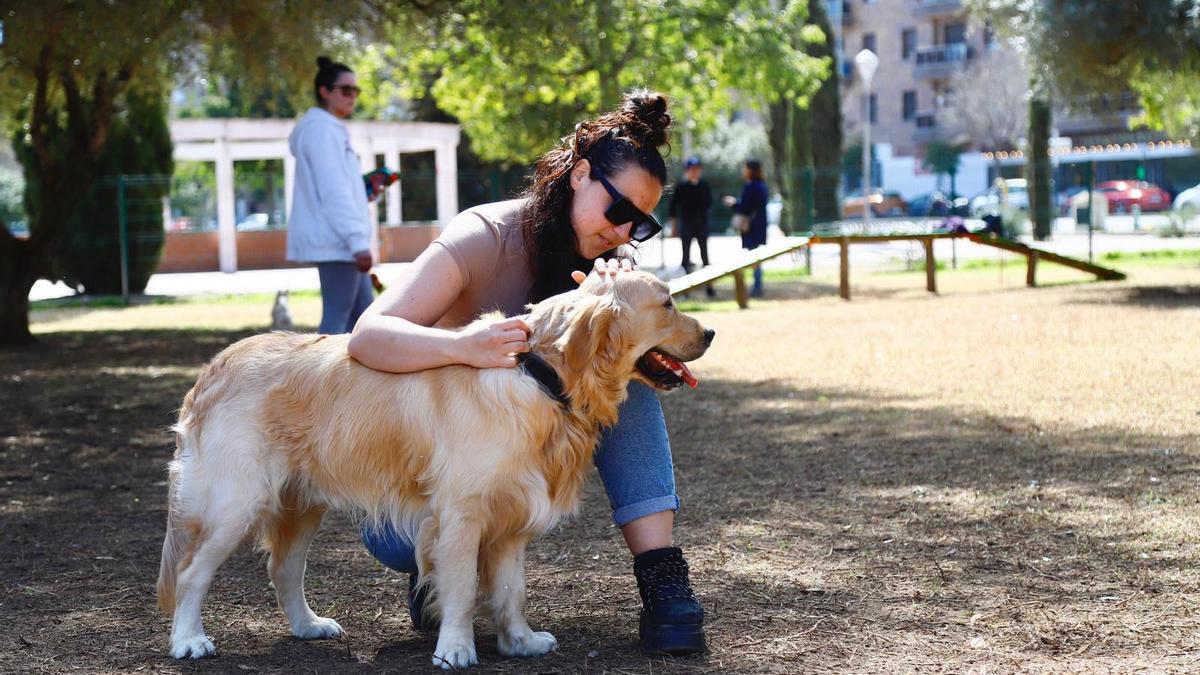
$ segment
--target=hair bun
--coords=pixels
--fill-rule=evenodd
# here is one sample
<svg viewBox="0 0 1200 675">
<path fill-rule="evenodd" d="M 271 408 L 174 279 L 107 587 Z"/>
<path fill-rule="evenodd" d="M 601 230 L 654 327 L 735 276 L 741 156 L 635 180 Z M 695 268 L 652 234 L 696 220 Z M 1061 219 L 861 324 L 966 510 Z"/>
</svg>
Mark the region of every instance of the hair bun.
<svg viewBox="0 0 1200 675">
<path fill-rule="evenodd" d="M 626 131 L 634 140 L 651 147 L 657 147 L 666 144 L 669 138 L 669 129 L 672 119 L 668 109 L 668 98 L 662 93 L 639 89 L 627 93 L 620 108 L 621 115 L 626 118 Z"/>
<path fill-rule="evenodd" d="M 316 60 L 317 67 L 322 70 L 334 65 L 334 63 L 329 57 L 325 56 L 319 56 Z"/>
</svg>

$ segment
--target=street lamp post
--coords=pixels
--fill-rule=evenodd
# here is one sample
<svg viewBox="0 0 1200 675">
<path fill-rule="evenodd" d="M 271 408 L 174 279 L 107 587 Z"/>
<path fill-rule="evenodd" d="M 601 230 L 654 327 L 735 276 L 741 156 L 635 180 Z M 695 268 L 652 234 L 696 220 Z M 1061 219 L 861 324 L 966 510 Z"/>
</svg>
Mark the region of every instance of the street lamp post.
<svg viewBox="0 0 1200 675">
<path fill-rule="evenodd" d="M 878 58 L 871 50 L 863 49 L 854 58 L 855 66 L 863 84 L 864 98 L 863 147 L 863 184 L 862 189 L 864 201 L 863 213 L 864 233 L 868 232 L 872 213 L 870 197 L 871 180 L 871 123 L 870 114 L 871 110 L 870 101 L 871 84 L 879 62 Z"/>
</svg>

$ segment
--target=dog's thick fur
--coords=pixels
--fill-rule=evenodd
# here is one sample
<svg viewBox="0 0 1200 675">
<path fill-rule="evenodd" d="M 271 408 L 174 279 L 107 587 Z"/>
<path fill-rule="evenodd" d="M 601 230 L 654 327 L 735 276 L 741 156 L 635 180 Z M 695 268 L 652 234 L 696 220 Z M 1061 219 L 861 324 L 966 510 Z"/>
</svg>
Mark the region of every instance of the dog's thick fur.
<svg viewBox="0 0 1200 675">
<path fill-rule="evenodd" d="M 347 356 L 347 337 L 273 333 L 247 338 L 222 351 L 203 371 L 184 399 L 176 429 L 177 450 L 169 468 L 169 515 L 158 584 L 159 605 L 173 617 L 170 652 L 175 658 L 202 657 L 216 652 L 201 623 L 201 605 L 216 570 L 242 540 L 253 534 L 269 554 L 268 570 L 295 637 L 327 638 L 342 633 L 336 621 L 313 614 L 302 592 L 306 553 L 327 508 L 351 509 L 375 524 L 388 519 L 416 541 L 421 579 L 432 586 L 441 626 L 433 662 L 446 668 L 476 663 L 472 624 L 478 577 L 497 632 L 499 650 L 506 655 L 541 655 L 557 646 L 552 634 L 532 631 L 525 619 L 524 552 L 528 541 L 576 508 L 578 492 L 602 426 L 613 424 L 631 378 L 654 383 L 634 365 L 651 348 L 685 361 L 702 356 L 713 336 L 696 321 L 675 310 L 665 285 L 645 273 L 622 273 L 612 280 L 593 276 L 579 289 L 532 306 L 530 347 L 556 368 L 573 403 L 565 409 L 520 370 L 451 366 L 408 374 L 390 374 L 366 368 Z"/>
</svg>

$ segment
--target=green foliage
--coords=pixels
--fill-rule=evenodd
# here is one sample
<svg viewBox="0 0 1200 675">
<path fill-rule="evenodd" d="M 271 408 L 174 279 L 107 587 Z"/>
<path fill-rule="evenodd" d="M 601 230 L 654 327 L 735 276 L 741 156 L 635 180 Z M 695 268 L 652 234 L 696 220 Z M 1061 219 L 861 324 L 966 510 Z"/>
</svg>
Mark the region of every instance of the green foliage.
<svg viewBox="0 0 1200 675">
<path fill-rule="evenodd" d="M 1061 95 L 1076 96 L 1131 87 L 1141 95 L 1146 114 L 1132 121 L 1199 140 L 1200 121 L 1196 112 L 1200 97 L 1195 84 L 1200 75 L 1200 4 L 1195 0 L 1148 0 L 1136 2 L 1117 2 L 1110 0 L 964 0 L 964 5 L 976 16 L 993 24 L 1029 57 L 1043 77 L 1035 80 L 1040 96 L 1051 88 Z"/>
<path fill-rule="evenodd" d="M 25 218 L 23 202 L 24 182 L 21 172 L 0 165 L 0 221 L 11 227 L 18 222 L 24 223 Z"/>
<path fill-rule="evenodd" d="M 927 147 L 923 165 L 928 170 L 933 172 L 939 176 L 946 175 L 950 177 L 952 197 L 957 197 L 955 182 L 961 156 L 967 147 L 963 144 L 953 143 L 941 140 L 934 140 Z"/>
<path fill-rule="evenodd" d="M 68 237 L 56 263 L 57 272 L 71 286 L 81 285 L 90 293 L 120 293 L 122 289 L 120 263 L 118 186 L 109 179 L 93 185 L 80 196 L 71 196 L 78 203 L 67 224 Z M 172 169 L 172 147 L 164 110 L 165 98 L 159 91 L 143 92 L 127 93 L 125 110 L 114 119 L 109 139 L 100 155 L 98 170 L 102 176 L 141 175 L 170 176 Z M 134 181 L 124 187 L 130 292 L 141 292 L 158 263 L 164 236 L 162 200 L 169 190 L 169 180 L 161 178 L 147 182 Z M 32 150 L 27 144 L 19 143 L 17 147 L 19 157 L 28 170 L 35 161 Z M 44 198 L 42 184 L 29 185 L 27 195 Z M 67 195 L 55 195 L 61 200 Z"/>
<path fill-rule="evenodd" d="M 1140 97 L 1143 108 L 1142 114 L 1131 120 L 1131 124 L 1138 125 L 1143 124 L 1163 131 L 1175 138 L 1187 138 L 1200 145 L 1200 78 L 1196 73 L 1183 71 L 1166 71 L 1152 72 L 1140 71 L 1131 83 L 1133 89 Z"/>
<path fill-rule="evenodd" d="M 409 28 L 397 37 L 408 75 L 404 97 L 419 100 L 427 87 L 441 108 L 461 121 L 476 153 L 484 159 L 528 162 L 548 149 L 581 118 L 615 107 L 624 91 L 639 86 L 671 93 L 677 100 L 677 120 L 690 119 L 698 131 L 710 127 L 721 112 L 732 108 L 731 91 L 736 87 L 746 103 L 771 102 L 787 96 L 801 101 L 809 97 L 829 69 L 829 61 L 810 57 L 793 45 L 796 34 L 801 42 L 821 37 L 804 28 L 805 2 L 694 0 L 668 3 L 627 0 L 574 0 L 556 3 L 514 3 L 501 0 L 465 0 L 435 19 Z"/>
<path fill-rule="evenodd" d="M 939 140 L 935 140 L 928 145 L 923 163 L 925 168 L 938 174 L 953 175 L 957 173 L 960 159 L 964 149 L 962 145 Z"/>
</svg>

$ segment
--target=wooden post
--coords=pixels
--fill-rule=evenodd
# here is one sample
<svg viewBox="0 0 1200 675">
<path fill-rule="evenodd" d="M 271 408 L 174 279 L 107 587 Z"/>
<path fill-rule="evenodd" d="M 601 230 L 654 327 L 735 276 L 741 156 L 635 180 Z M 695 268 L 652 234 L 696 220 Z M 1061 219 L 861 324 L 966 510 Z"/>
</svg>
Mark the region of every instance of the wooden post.
<svg viewBox="0 0 1200 675">
<path fill-rule="evenodd" d="M 849 269 L 849 240 L 845 237 L 841 237 L 839 242 L 840 246 L 840 295 L 845 300 L 850 300 Z"/>
<path fill-rule="evenodd" d="M 1027 268 L 1026 281 L 1028 287 L 1036 287 L 1036 268 L 1038 259 L 1038 255 L 1037 251 L 1031 250 L 1027 253 Z"/>
<path fill-rule="evenodd" d="M 936 263 L 934 253 L 934 243 L 932 239 L 927 238 L 922 240 L 925 251 L 925 261 L 927 289 L 930 293 L 937 294 L 936 269 Z"/>
<path fill-rule="evenodd" d="M 749 296 L 745 279 L 745 268 L 736 270 L 733 274 L 735 286 L 735 294 L 738 305 L 740 309 L 747 309 L 749 304 Z"/>
</svg>

